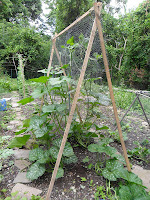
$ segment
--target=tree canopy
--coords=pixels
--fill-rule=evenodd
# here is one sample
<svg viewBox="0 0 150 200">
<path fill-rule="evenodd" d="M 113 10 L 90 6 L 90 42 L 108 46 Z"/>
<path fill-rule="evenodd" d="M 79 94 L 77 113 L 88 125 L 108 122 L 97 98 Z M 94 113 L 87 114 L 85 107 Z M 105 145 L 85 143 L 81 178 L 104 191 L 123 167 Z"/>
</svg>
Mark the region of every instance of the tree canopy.
<svg viewBox="0 0 150 200">
<path fill-rule="evenodd" d="M 115 84 L 119 84 L 123 81 L 126 85 L 136 87 L 147 89 L 149 88 L 150 66 L 150 1 L 146 0 L 135 10 L 115 18 L 113 14 L 119 10 L 119 5 L 125 5 L 127 0 L 117 0 L 118 3 L 115 9 L 110 5 L 110 0 L 102 0 L 103 4 L 102 19 L 103 30 L 108 59 L 113 83 Z M 5 60 L 20 53 L 26 60 L 26 64 L 25 69 L 26 77 L 30 77 L 35 76 L 35 73 L 38 69 L 47 68 L 49 58 L 50 40 L 50 36 L 48 36 L 43 32 L 39 32 L 39 30 L 34 27 L 32 27 L 30 21 L 38 19 L 42 13 L 41 2 L 40 0 L 0 0 L 0 33 L 2 37 L 0 39 L 0 64 L 4 63 Z M 42 0 L 48 5 L 51 10 L 47 17 L 48 24 L 52 26 L 54 31 L 59 32 L 88 10 L 93 4 L 93 0 Z"/>
<path fill-rule="evenodd" d="M 0 20 L 4 19 L 9 22 L 10 22 L 14 21 L 19 23 L 22 20 L 27 20 L 31 19 L 33 20 L 37 19 L 42 12 L 42 8 L 41 1 L 39 0 L 1 0 L 0 3 Z"/>
</svg>

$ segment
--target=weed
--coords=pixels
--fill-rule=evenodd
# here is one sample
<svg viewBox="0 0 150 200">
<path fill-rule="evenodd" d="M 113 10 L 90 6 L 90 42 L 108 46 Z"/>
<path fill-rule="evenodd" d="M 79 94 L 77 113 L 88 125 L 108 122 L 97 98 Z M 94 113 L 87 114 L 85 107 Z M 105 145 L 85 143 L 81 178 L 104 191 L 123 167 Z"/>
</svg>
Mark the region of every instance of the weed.
<svg viewBox="0 0 150 200">
<path fill-rule="evenodd" d="M 147 163 L 148 163 L 147 156 L 150 155 L 150 149 L 147 148 L 147 145 L 150 144 L 149 140 L 144 140 L 140 143 L 137 141 L 132 142 L 137 146 L 133 149 L 132 150 L 128 150 L 128 152 L 130 156 L 139 160 L 142 160 L 146 162 Z"/>
<path fill-rule="evenodd" d="M 116 192 L 113 187 L 112 189 L 110 186 L 110 180 L 107 186 L 107 182 L 106 185 L 106 190 L 104 186 L 97 186 L 97 189 L 95 194 L 94 197 L 96 200 L 99 200 L 99 198 L 104 199 L 108 198 L 110 200 L 118 200 L 116 193 Z"/>
<path fill-rule="evenodd" d="M 10 136 L 0 136 L 0 171 L 3 167 L 3 163 L 5 159 L 9 157 L 9 156 L 13 154 L 13 150 L 9 149 L 7 149 L 7 145 L 9 137 Z M 1 175 L 0 173 L 0 183 L 2 181 L 3 177 L 2 173 Z"/>
</svg>

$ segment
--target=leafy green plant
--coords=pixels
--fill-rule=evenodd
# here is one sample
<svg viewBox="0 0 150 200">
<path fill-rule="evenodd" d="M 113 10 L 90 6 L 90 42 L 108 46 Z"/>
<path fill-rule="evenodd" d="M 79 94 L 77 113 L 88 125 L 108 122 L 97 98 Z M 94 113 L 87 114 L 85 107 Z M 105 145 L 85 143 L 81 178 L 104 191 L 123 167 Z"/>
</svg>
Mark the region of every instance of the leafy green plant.
<svg viewBox="0 0 150 200">
<path fill-rule="evenodd" d="M 113 131 L 109 129 L 108 132 L 112 138 L 116 141 L 120 143 L 120 137 L 118 131 L 119 130 Z M 124 131 L 122 133 L 124 141 L 127 141 L 128 139 L 127 133 L 128 132 Z M 122 128 L 122 130 L 123 130 L 123 129 Z"/>
<path fill-rule="evenodd" d="M 1 75 L 0 78 L 0 93 L 4 93 L 18 90 L 17 80 L 16 79 L 12 79 L 7 75 Z"/>
<path fill-rule="evenodd" d="M 118 200 L 118 198 L 116 194 L 116 192 L 110 185 L 110 181 L 109 181 L 108 186 L 106 182 L 106 190 L 104 186 L 97 186 L 97 190 L 95 194 L 94 193 L 94 198 L 97 200 L 99 200 L 99 197 L 103 199 L 109 198 L 107 199 L 112 200 Z"/>
<path fill-rule="evenodd" d="M 16 114 L 12 112 L 14 111 L 11 110 L 11 104 L 10 106 L 9 102 L 7 102 L 7 110 L 2 112 L 1 111 L 0 120 L 0 129 L 3 128 L 3 129 L 7 129 L 7 125 L 10 121 L 14 119 Z"/>
<path fill-rule="evenodd" d="M 130 193 L 133 193 L 130 199 L 140 199 L 140 197 L 144 199 L 148 199 L 148 196 L 142 184 L 142 181 L 138 176 L 124 168 L 124 165 L 125 161 L 123 157 L 117 153 L 117 150 L 109 145 L 113 140 L 110 138 L 104 137 L 106 138 L 101 138 L 99 142 L 95 144 L 90 144 L 87 149 L 91 152 L 96 153 L 98 158 L 95 164 L 96 165 L 91 164 L 90 169 L 93 167 L 98 175 L 103 175 L 103 177 L 110 181 L 116 181 L 121 180 L 120 185 L 120 189 L 116 189 L 112 191 L 115 193 L 115 197 L 111 198 L 111 197 L 108 198 L 113 199 L 118 199 L 122 200 L 127 199 Z M 98 199 L 98 197 L 106 198 L 104 191 L 104 188 L 100 187 L 101 188 L 97 188 L 97 192 L 95 194 L 95 199 Z M 85 163 L 91 161 L 87 157 L 82 161 Z M 136 186 L 137 191 L 139 187 L 139 192 L 137 195 L 137 193 L 133 191 Z M 105 155 L 105 159 L 99 156 L 103 154 L 108 156 L 106 157 Z M 125 189 L 125 193 L 123 189 Z M 145 143 L 147 143 L 146 140 Z"/>
<path fill-rule="evenodd" d="M 98 137 L 98 135 L 90 131 L 90 129 L 93 125 L 93 123 L 92 122 L 88 122 L 82 123 L 82 124 L 76 121 L 73 121 L 72 125 L 71 123 L 71 127 L 69 133 L 69 137 L 68 135 L 69 140 L 74 141 L 72 142 L 76 142 L 80 145 L 84 147 L 88 147 L 87 146 L 90 142 L 91 138 L 96 137 Z"/>
<path fill-rule="evenodd" d="M 7 148 L 8 139 L 11 137 L 8 136 L 0 136 L 0 171 L 2 169 L 4 160 L 6 159 L 13 154 L 13 150 Z M 3 177 L 2 173 L 1 175 L 0 173 L 0 183 L 2 181 Z"/>
<path fill-rule="evenodd" d="M 28 170 L 27 174 L 27 178 L 30 180 L 33 180 L 38 178 L 38 177 L 43 175 L 46 170 L 45 166 L 46 162 L 49 166 L 48 170 L 52 172 L 54 163 L 56 162 L 57 157 L 61 143 L 62 138 L 60 138 L 52 141 L 52 145 L 48 150 L 44 150 L 41 148 L 37 148 L 30 151 L 29 156 L 29 160 L 33 162 L 34 162 L 30 167 Z M 64 164 L 68 164 L 75 163 L 77 162 L 77 158 L 74 153 L 70 143 L 68 142 L 67 142 L 64 149 L 62 159 L 62 161 L 60 165 L 61 166 L 58 171 L 57 174 L 56 178 L 64 177 L 63 176 L 64 172 L 63 168 L 62 168 Z"/>
<path fill-rule="evenodd" d="M 119 90 L 120 89 L 114 90 L 114 95 L 117 107 L 119 107 L 119 108 L 127 110 L 135 98 L 136 97 L 134 93 L 128 92 L 125 90 L 123 90 L 122 88 Z"/>
<path fill-rule="evenodd" d="M 27 198 L 26 197 L 22 197 L 19 195 L 17 194 L 20 192 L 17 191 L 13 193 L 11 193 L 11 195 L 6 197 L 6 194 L 4 194 L 8 191 L 6 189 L 2 189 L 0 192 L 3 194 L 0 196 L 0 200 L 27 200 Z M 41 196 L 32 195 L 31 198 L 31 200 L 43 200 Z"/>
<path fill-rule="evenodd" d="M 85 177 L 81 177 L 81 181 L 84 182 L 88 181 L 87 180 Z"/>
<path fill-rule="evenodd" d="M 149 200 L 150 198 L 150 197 L 146 192 L 144 188 L 134 183 L 129 183 L 126 185 L 121 185 L 119 189 L 117 190 L 117 194 L 120 200 Z"/>
<path fill-rule="evenodd" d="M 22 133 L 27 133 L 22 136 L 13 138 L 13 139 L 9 144 L 9 148 L 20 147 L 18 148 L 25 146 L 30 137 L 32 139 L 34 144 L 33 145 L 34 148 L 30 151 L 29 159 L 32 163 L 28 170 L 27 174 L 27 178 L 31 180 L 37 179 L 40 175 L 41 177 L 47 169 L 46 166 L 49 165 L 49 171 L 52 172 L 53 170 L 54 164 L 56 161 L 59 150 L 61 143 L 62 137 L 61 132 L 64 131 L 64 122 L 66 122 L 66 114 L 68 114 L 67 108 L 66 103 L 67 105 L 67 84 L 70 80 L 70 78 L 59 75 L 62 73 L 59 68 L 57 72 L 52 68 L 50 73 L 57 73 L 58 77 L 55 78 L 51 77 L 47 77 L 43 76 L 38 78 L 32 79 L 30 80 L 38 83 L 38 87 L 31 93 L 31 96 L 26 98 L 18 102 L 24 105 L 38 98 L 41 99 L 45 95 L 49 96 L 51 101 L 50 105 L 44 98 L 44 104 L 41 110 L 39 108 L 38 113 L 33 114 L 33 115 L 30 119 L 26 119 L 23 123 L 23 129 L 15 134 L 18 135 Z M 67 142 L 64 150 L 60 167 L 57 174 L 57 178 L 62 177 L 64 173 L 63 166 L 64 164 L 68 164 L 77 162 L 77 158 L 74 153 L 70 143 Z M 60 97 L 60 103 L 54 100 L 55 96 Z M 28 134 L 29 130 L 32 134 Z"/>
<path fill-rule="evenodd" d="M 144 160 L 142 161 L 148 162 L 147 157 L 149 154 L 150 156 L 150 150 L 147 146 L 150 142 L 147 140 L 142 141 L 141 143 L 137 141 L 132 142 L 137 146 L 133 149 L 132 150 L 128 150 L 128 152 L 130 156 L 139 160 Z"/>
</svg>

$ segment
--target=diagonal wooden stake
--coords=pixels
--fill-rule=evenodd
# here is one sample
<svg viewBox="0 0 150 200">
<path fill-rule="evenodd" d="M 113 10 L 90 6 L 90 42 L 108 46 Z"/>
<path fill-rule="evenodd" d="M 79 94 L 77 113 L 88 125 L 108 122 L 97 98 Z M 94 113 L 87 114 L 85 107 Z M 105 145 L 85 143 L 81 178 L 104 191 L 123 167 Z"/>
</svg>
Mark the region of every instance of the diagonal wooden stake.
<svg viewBox="0 0 150 200">
<path fill-rule="evenodd" d="M 56 38 L 52 40 L 52 48 L 49 62 L 48 66 L 47 77 L 49 77 L 50 70 L 52 63 L 53 56 L 54 52 L 54 48 L 56 40 Z M 42 108 L 44 100 L 44 95 L 43 94 L 41 101 L 40 110 L 41 112 Z M 55 35 L 56 37 L 56 34 Z"/>
<path fill-rule="evenodd" d="M 95 35 L 96 31 L 96 20 L 95 18 L 93 25 L 89 41 L 87 49 L 84 60 L 80 76 L 78 82 L 77 88 L 76 89 L 76 93 L 75 93 L 72 105 L 68 119 L 66 127 L 62 141 L 58 155 L 54 170 L 52 176 L 48 190 L 46 197 L 46 200 L 49 200 L 51 195 L 52 190 L 53 188 L 57 173 L 60 163 L 63 152 L 68 135 L 72 120 L 73 116 L 76 106 L 77 102 L 80 92 L 81 87 L 84 77 L 88 62 L 88 61 L 90 54 L 91 50 Z"/>
<path fill-rule="evenodd" d="M 56 38 L 52 40 L 52 48 L 49 62 L 47 74 L 47 77 L 49 77 L 50 70 L 52 63 L 52 62 L 54 51 L 56 40 Z M 55 38 L 57 34 L 58 33 L 55 33 Z"/>
<path fill-rule="evenodd" d="M 116 106 L 113 92 L 111 80 L 110 76 L 108 63 L 106 54 L 104 41 L 103 36 L 101 23 L 99 19 L 98 8 L 97 3 L 94 3 L 94 7 L 96 18 L 96 22 L 98 30 L 100 41 L 101 48 L 103 57 L 104 64 L 107 78 L 110 94 L 112 102 L 114 113 L 116 120 L 117 125 L 119 134 L 122 147 L 124 154 L 125 159 L 127 166 L 128 171 L 131 171 L 129 160 L 128 158 L 126 149 L 123 137 L 121 128 L 119 120 Z"/>
<path fill-rule="evenodd" d="M 59 55 L 58 51 L 55 44 L 54 43 L 54 48 L 59 62 L 61 67 L 63 67 L 60 56 Z M 83 123 L 80 113 L 78 107 L 78 106 L 77 104 L 76 109 L 77 113 L 81 124 L 82 123 Z M 64 68 L 62 68 L 64 76 L 67 76 Z M 71 88 L 71 87 L 69 83 L 67 82 L 69 90 L 70 92 Z M 71 96 L 73 99 L 73 95 L 71 92 Z"/>
</svg>

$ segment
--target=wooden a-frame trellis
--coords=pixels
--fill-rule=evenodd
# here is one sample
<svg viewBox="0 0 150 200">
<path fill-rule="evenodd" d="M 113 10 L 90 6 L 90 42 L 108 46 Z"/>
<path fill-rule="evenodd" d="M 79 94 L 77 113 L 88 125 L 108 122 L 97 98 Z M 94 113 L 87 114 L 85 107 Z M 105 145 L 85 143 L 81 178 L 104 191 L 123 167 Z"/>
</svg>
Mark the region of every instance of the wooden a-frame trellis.
<svg viewBox="0 0 150 200">
<path fill-rule="evenodd" d="M 110 95 L 113 107 L 115 117 L 117 125 L 121 143 L 126 163 L 128 171 L 131 171 L 130 164 L 128 158 L 126 149 L 125 144 L 123 138 L 121 127 L 119 120 L 116 106 L 113 92 L 111 79 L 110 76 L 108 63 L 105 48 L 103 36 L 101 23 L 99 19 L 102 6 L 102 3 L 98 2 L 99 3 L 94 3 L 94 5 L 92 8 L 66 28 L 61 32 L 59 34 L 55 34 L 55 35 L 52 41 L 52 49 L 49 62 L 47 76 L 49 76 L 50 70 L 52 63 L 53 55 L 55 50 L 58 60 L 61 66 L 62 66 L 61 60 L 57 49 L 55 45 L 55 44 L 57 37 L 58 37 L 64 33 L 77 23 L 84 18 L 93 10 L 95 11 L 95 17 L 88 44 L 86 52 L 81 71 L 77 86 L 76 91 L 74 95 L 73 101 L 69 115 L 62 141 L 60 148 L 55 166 L 50 183 L 47 193 L 46 198 L 46 200 L 50 200 L 51 193 L 53 188 L 57 173 L 60 163 L 63 152 L 68 135 L 69 131 L 72 121 L 75 110 L 76 109 L 81 123 L 82 121 L 77 105 L 77 102 L 79 97 L 80 91 L 81 86 L 84 79 L 85 72 L 87 67 L 88 61 L 93 43 L 96 31 L 98 29 L 100 44 L 101 49 L 106 73 Z M 66 75 L 65 70 L 63 68 L 63 73 L 65 77 Z M 70 87 L 69 85 L 68 83 L 68 87 Z"/>
</svg>

